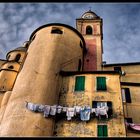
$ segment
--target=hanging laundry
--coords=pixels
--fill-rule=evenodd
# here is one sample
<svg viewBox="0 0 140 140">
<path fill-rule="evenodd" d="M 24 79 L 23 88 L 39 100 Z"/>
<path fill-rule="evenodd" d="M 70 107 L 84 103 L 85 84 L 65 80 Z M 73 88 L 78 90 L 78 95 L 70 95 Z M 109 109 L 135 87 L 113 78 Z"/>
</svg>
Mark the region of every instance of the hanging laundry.
<svg viewBox="0 0 140 140">
<path fill-rule="evenodd" d="M 33 111 L 38 112 L 39 108 L 40 105 L 38 104 L 34 104 L 33 109 L 34 107 Z"/>
<path fill-rule="evenodd" d="M 91 113 L 95 113 L 95 108 L 91 108 Z"/>
<path fill-rule="evenodd" d="M 108 118 L 107 109 L 103 107 L 101 108 L 99 108 L 99 114 L 102 115 L 106 115 L 106 118 Z"/>
<path fill-rule="evenodd" d="M 30 110 L 36 112 L 38 112 L 39 104 L 35 104 L 33 103 L 27 102 L 26 107 Z"/>
<path fill-rule="evenodd" d="M 38 110 L 38 112 L 44 112 L 44 105 L 39 105 Z"/>
<path fill-rule="evenodd" d="M 80 113 L 81 106 L 74 106 L 74 107 L 76 111 L 76 113 Z"/>
<path fill-rule="evenodd" d="M 48 116 L 50 112 L 50 106 L 49 105 L 45 105 L 44 108 L 44 117 L 48 117 Z"/>
<path fill-rule="evenodd" d="M 36 104 L 28 102 L 27 101 L 26 106 L 27 108 L 32 111 L 37 112 L 44 112 L 44 117 L 48 117 L 50 115 L 54 116 L 57 113 L 66 112 L 67 120 L 72 120 L 70 119 L 76 115 L 78 115 L 82 121 L 86 121 L 90 120 L 91 114 L 91 113 L 95 113 L 99 118 L 103 115 L 106 115 L 106 118 L 108 118 L 108 113 L 107 115 L 108 108 L 107 106 L 101 107 L 97 106 L 97 108 L 90 108 L 92 107 L 85 105 L 87 106 L 79 106 L 69 107 L 65 107 L 58 105 L 59 106 L 55 105 L 52 106 L 48 105 Z"/>
<path fill-rule="evenodd" d="M 128 123 L 126 123 L 128 127 L 129 128 L 130 128 L 136 131 L 140 131 L 140 124 Z"/>
<path fill-rule="evenodd" d="M 90 107 L 82 107 L 80 111 L 80 118 L 82 121 L 86 121 L 90 120 L 90 115 L 91 111 Z"/>
<path fill-rule="evenodd" d="M 72 116 L 73 118 L 75 114 L 75 108 L 72 108 L 68 107 L 67 110 L 66 114 L 67 118 L 67 120 L 71 120 Z"/>
<path fill-rule="evenodd" d="M 85 109 L 86 109 L 85 112 L 85 121 L 91 120 L 90 119 L 91 110 L 90 106 L 86 106 Z"/>
<path fill-rule="evenodd" d="M 68 111 L 67 110 L 67 107 L 63 107 L 62 110 L 64 112 Z"/>
<path fill-rule="evenodd" d="M 100 107 L 98 105 L 96 109 L 95 107 L 95 112 L 96 116 L 99 116 L 100 111 Z"/>
<path fill-rule="evenodd" d="M 108 106 L 103 107 L 106 109 L 107 112 L 109 110 Z"/>
<path fill-rule="evenodd" d="M 63 107 L 59 105 L 58 107 L 57 105 L 57 113 L 61 113 Z"/>
<path fill-rule="evenodd" d="M 54 105 L 50 107 L 50 115 L 54 115 L 52 116 L 56 115 L 57 105 Z"/>
<path fill-rule="evenodd" d="M 34 104 L 29 102 L 26 102 L 26 108 L 32 111 L 34 111 Z"/>
</svg>

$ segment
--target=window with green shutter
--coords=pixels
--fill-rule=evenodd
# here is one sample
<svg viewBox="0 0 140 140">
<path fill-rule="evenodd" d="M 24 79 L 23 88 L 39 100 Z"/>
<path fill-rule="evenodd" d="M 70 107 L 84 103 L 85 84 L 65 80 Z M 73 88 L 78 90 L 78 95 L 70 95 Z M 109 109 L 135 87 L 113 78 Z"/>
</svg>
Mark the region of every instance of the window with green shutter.
<svg viewBox="0 0 140 140">
<path fill-rule="evenodd" d="M 98 77 L 96 78 L 97 82 L 97 91 L 102 90 L 103 91 L 107 90 L 106 85 L 106 77 Z"/>
<path fill-rule="evenodd" d="M 77 76 L 75 82 L 75 91 L 84 91 L 85 85 L 85 76 Z"/>
<path fill-rule="evenodd" d="M 108 136 L 107 125 L 98 125 L 98 137 L 107 137 Z"/>
</svg>

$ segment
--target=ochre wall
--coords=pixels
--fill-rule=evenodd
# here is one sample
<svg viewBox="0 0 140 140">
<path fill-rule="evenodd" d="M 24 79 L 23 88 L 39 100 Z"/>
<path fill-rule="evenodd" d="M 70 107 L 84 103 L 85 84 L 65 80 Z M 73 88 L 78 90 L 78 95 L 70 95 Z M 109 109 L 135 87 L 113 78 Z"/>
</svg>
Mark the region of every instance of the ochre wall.
<svg viewBox="0 0 140 140">
<path fill-rule="evenodd" d="M 59 83 L 61 79 L 59 75 L 60 70 L 69 70 L 77 71 L 78 67 L 78 61 L 80 57 L 82 60 L 82 49 L 80 45 L 81 38 L 73 31 L 67 28 L 62 26 L 63 34 L 51 34 L 52 25 L 48 27 L 43 28 L 38 31 L 35 38 L 31 43 L 27 52 L 28 54 L 24 63 L 24 65 L 19 74 L 16 81 L 11 95 L 1 122 L 1 126 L 2 130 L 0 132 L 0 136 L 50 136 L 53 134 L 54 122 L 53 118 L 44 118 L 41 113 L 35 113 L 30 111 L 25 107 L 26 101 L 35 103 L 52 105 L 57 103 L 58 99 L 59 91 Z M 68 67 L 67 65 L 63 66 L 61 65 L 72 59 L 72 60 Z"/>
<path fill-rule="evenodd" d="M 4 93 L 6 93 L 1 91 L 0 94 L 0 102 L 1 103 L 3 98 L 4 97 Z M 0 108 L 1 106 L 1 104 L 0 104 Z"/>
<path fill-rule="evenodd" d="M 16 55 L 20 54 L 21 56 L 18 62 L 20 63 L 23 62 L 26 52 L 24 51 L 11 51 L 10 53 L 9 51 L 7 58 L 8 56 L 8 61 L 14 61 L 16 57 Z"/>
<path fill-rule="evenodd" d="M 8 91 L 2 94 L 0 94 L 1 98 L 0 103 L 0 122 L 1 122 L 6 108 L 8 101 L 11 95 L 11 91 Z M 3 129 L 0 124 L 0 131 Z"/>
<path fill-rule="evenodd" d="M 1 66 L 0 75 L 0 91 L 8 91 L 12 90 L 12 89 L 14 85 L 14 83 L 16 79 L 20 66 L 21 65 L 16 62 L 7 62 L 5 63 Z M 8 68 L 9 66 L 13 66 L 13 67 L 12 69 Z"/>
<path fill-rule="evenodd" d="M 131 65 L 127 66 L 118 66 L 121 67 L 122 71 L 124 71 L 126 73 L 125 76 L 121 76 L 121 82 L 127 82 L 140 83 L 140 65 Z M 109 67 L 103 67 L 103 70 L 113 70 L 115 69 L 113 68 L 117 66 L 107 66 Z"/>
<path fill-rule="evenodd" d="M 74 107 L 72 106 L 78 105 L 82 106 L 89 105 L 92 107 L 92 101 L 111 101 L 113 106 L 113 113 L 115 117 L 112 118 L 107 121 L 96 120 L 98 118 L 92 119 L 86 123 L 87 122 L 77 121 L 63 121 L 67 119 L 65 118 L 57 122 L 55 131 L 56 131 L 58 136 L 76 136 L 81 137 L 85 136 L 92 137 L 96 137 L 97 135 L 97 124 L 107 124 L 108 126 L 108 136 L 111 137 L 115 137 L 113 136 L 120 137 L 125 137 L 126 135 L 125 131 L 124 118 L 123 110 L 121 93 L 119 75 L 106 74 L 81 74 L 81 76 L 85 76 L 85 91 L 81 92 L 76 92 L 74 91 L 75 83 L 75 76 L 79 76 L 77 75 L 73 76 L 63 77 L 62 85 L 61 89 L 60 96 L 59 104 L 63 106 Z M 98 76 L 105 76 L 107 79 L 107 91 L 105 92 L 97 92 L 96 89 L 96 77 Z"/>
<path fill-rule="evenodd" d="M 140 97 L 139 95 L 140 91 L 140 87 L 138 86 L 122 86 L 122 88 L 129 88 L 130 92 L 131 99 L 131 103 L 128 103 L 124 102 L 124 106 L 125 118 L 132 118 L 133 123 L 138 124 L 140 123 Z M 127 136 L 129 136 L 140 137 L 140 135 L 137 131 L 137 134 L 136 131 L 127 130 Z"/>
<path fill-rule="evenodd" d="M 0 91 L 7 91 L 12 90 L 12 89 L 14 85 L 15 79 L 16 81 L 17 72 L 13 71 L 3 70 L 0 72 Z"/>
<path fill-rule="evenodd" d="M 140 91 L 140 87 L 138 86 L 126 86 L 122 85 L 121 88 L 129 88 L 130 92 L 131 100 L 133 102 L 129 103 L 125 103 L 125 102 L 123 103 L 125 118 L 132 118 L 133 123 L 139 124 L 140 122 L 140 94 L 139 96 Z M 140 65 L 130 65 L 128 66 L 121 66 L 122 71 L 124 71 L 126 73 L 125 76 L 121 76 L 121 82 L 139 83 L 140 83 Z M 138 136 L 139 138 L 140 134 L 137 133 L 133 131 L 129 130 L 127 130 L 127 135 L 128 137 L 131 136 L 137 137 Z M 107 70 L 114 70 L 113 66 L 109 66 L 111 67 L 105 67 L 102 69 Z"/>
</svg>

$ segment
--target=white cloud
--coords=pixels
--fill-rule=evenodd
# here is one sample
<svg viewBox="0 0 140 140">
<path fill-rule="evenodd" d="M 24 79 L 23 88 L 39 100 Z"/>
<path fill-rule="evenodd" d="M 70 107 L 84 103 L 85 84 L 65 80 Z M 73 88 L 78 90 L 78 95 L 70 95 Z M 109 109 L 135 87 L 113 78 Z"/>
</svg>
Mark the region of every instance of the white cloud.
<svg viewBox="0 0 140 140">
<path fill-rule="evenodd" d="M 140 17 L 139 19 L 140 11 L 140 4 L 123 4 L 117 3 L 119 4 L 95 3 L 54 3 L 32 3 L 34 4 L 28 3 L 1 3 L 0 6 L 0 58 L 5 58 L 7 52 L 20 46 L 24 41 L 28 40 L 32 32 L 37 28 L 45 24 L 54 22 L 58 22 L 66 24 L 75 27 L 75 19 L 78 18 L 91 7 L 92 10 L 103 19 L 103 33 L 104 37 L 103 44 L 104 52 L 103 56 L 104 60 L 108 63 L 131 62 L 140 61 L 139 55 L 140 51 L 140 38 L 139 40 L 140 32 Z"/>
</svg>

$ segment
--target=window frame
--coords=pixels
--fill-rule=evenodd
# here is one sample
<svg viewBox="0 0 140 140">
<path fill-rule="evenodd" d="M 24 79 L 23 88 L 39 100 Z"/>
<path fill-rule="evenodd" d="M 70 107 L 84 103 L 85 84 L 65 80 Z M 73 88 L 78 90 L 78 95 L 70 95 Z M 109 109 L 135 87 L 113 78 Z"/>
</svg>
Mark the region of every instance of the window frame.
<svg viewBox="0 0 140 140">
<path fill-rule="evenodd" d="M 97 137 L 108 137 L 108 125 L 106 124 L 98 124 L 97 127 Z M 103 129 L 102 130 L 102 134 L 104 135 L 99 135 L 99 128 Z M 106 127 L 106 131 L 105 133 L 105 129 Z"/>
<path fill-rule="evenodd" d="M 98 106 L 101 107 L 107 107 L 107 102 L 105 101 L 101 101 L 97 102 L 97 108 Z"/>
<path fill-rule="evenodd" d="M 114 67 L 114 71 L 120 72 L 121 73 L 122 72 L 122 68 L 118 66 L 116 67 Z"/>
<path fill-rule="evenodd" d="M 15 58 L 15 62 L 19 62 L 20 60 L 22 55 L 19 53 L 17 54 L 16 54 Z"/>
<path fill-rule="evenodd" d="M 86 28 L 86 35 L 93 35 L 93 27 L 91 25 L 87 25 Z M 90 28 L 90 33 L 88 33 L 88 31 Z M 89 28 L 89 29 L 88 30 L 88 28 Z"/>
<path fill-rule="evenodd" d="M 108 109 L 107 114 L 108 112 L 109 119 L 113 114 L 113 102 L 111 101 L 92 101 L 92 108 L 97 108 L 97 103 L 100 102 L 106 102 Z"/>
<path fill-rule="evenodd" d="M 128 123 L 133 123 L 133 119 L 131 117 L 127 117 L 126 119 L 125 117 L 125 121 Z"/>
<path fill-rule="evenodd" d="M 108 79 L 104 76 L 97 76 L 96 79 L 96 91 L 99 92 L 107 92 L 107 80 L 106 79 Z M 105 85 L 102 84 L 101 86 L 101 82 L 100 84 L 98 79 L 100 78 L 104 78 L 105 80 L 103 81 L 105 81 Z M 105 88 L 103 89 L 98 89 L 101 88 L 103 86 L 105 86 Z M 101 81 L 101 80 L 100 79 L 100 81 Z"/>
<path fill-rule="evenodd" d="M 85 91 L 85 79 L 86 79 L 86 76 L 77 76 L 75 77 L 75 86 L 74 86 L 74 92 L 84 92 Z M 82 78 L 82 77 L 85 78 L 83 79 L 83 85 L 81 85 L 81 81 L 78 88 L 78 85 L 77 85 L 79 83 L 78 81 L 78 78 Z M 80 90 L 78 89 L 80 87 L 81 88 L 82 87 L 82 90 L 81 89 Z M 83 87 L 82 86 L 83 86 Z"/>
<path fill-rule="evenodd" d="M 126 99 L 125 92 L 125 88 L 121 88 L 122 100 L 123 103 L 126 103 Z"/>
<path fill-rule="evenodd" d="M 57 27 L 52 27 L 51 32 L 51 34 L 59 34 L 59 35 L 63 34 L 63 30 L 61 28 Z"/>
<path fill-rule="evenodd" d="M 127 103 L 132 103 L 130 91 L 130 88 L 121 88 L 122 100 L 122 102 Z"/>
</svg>

